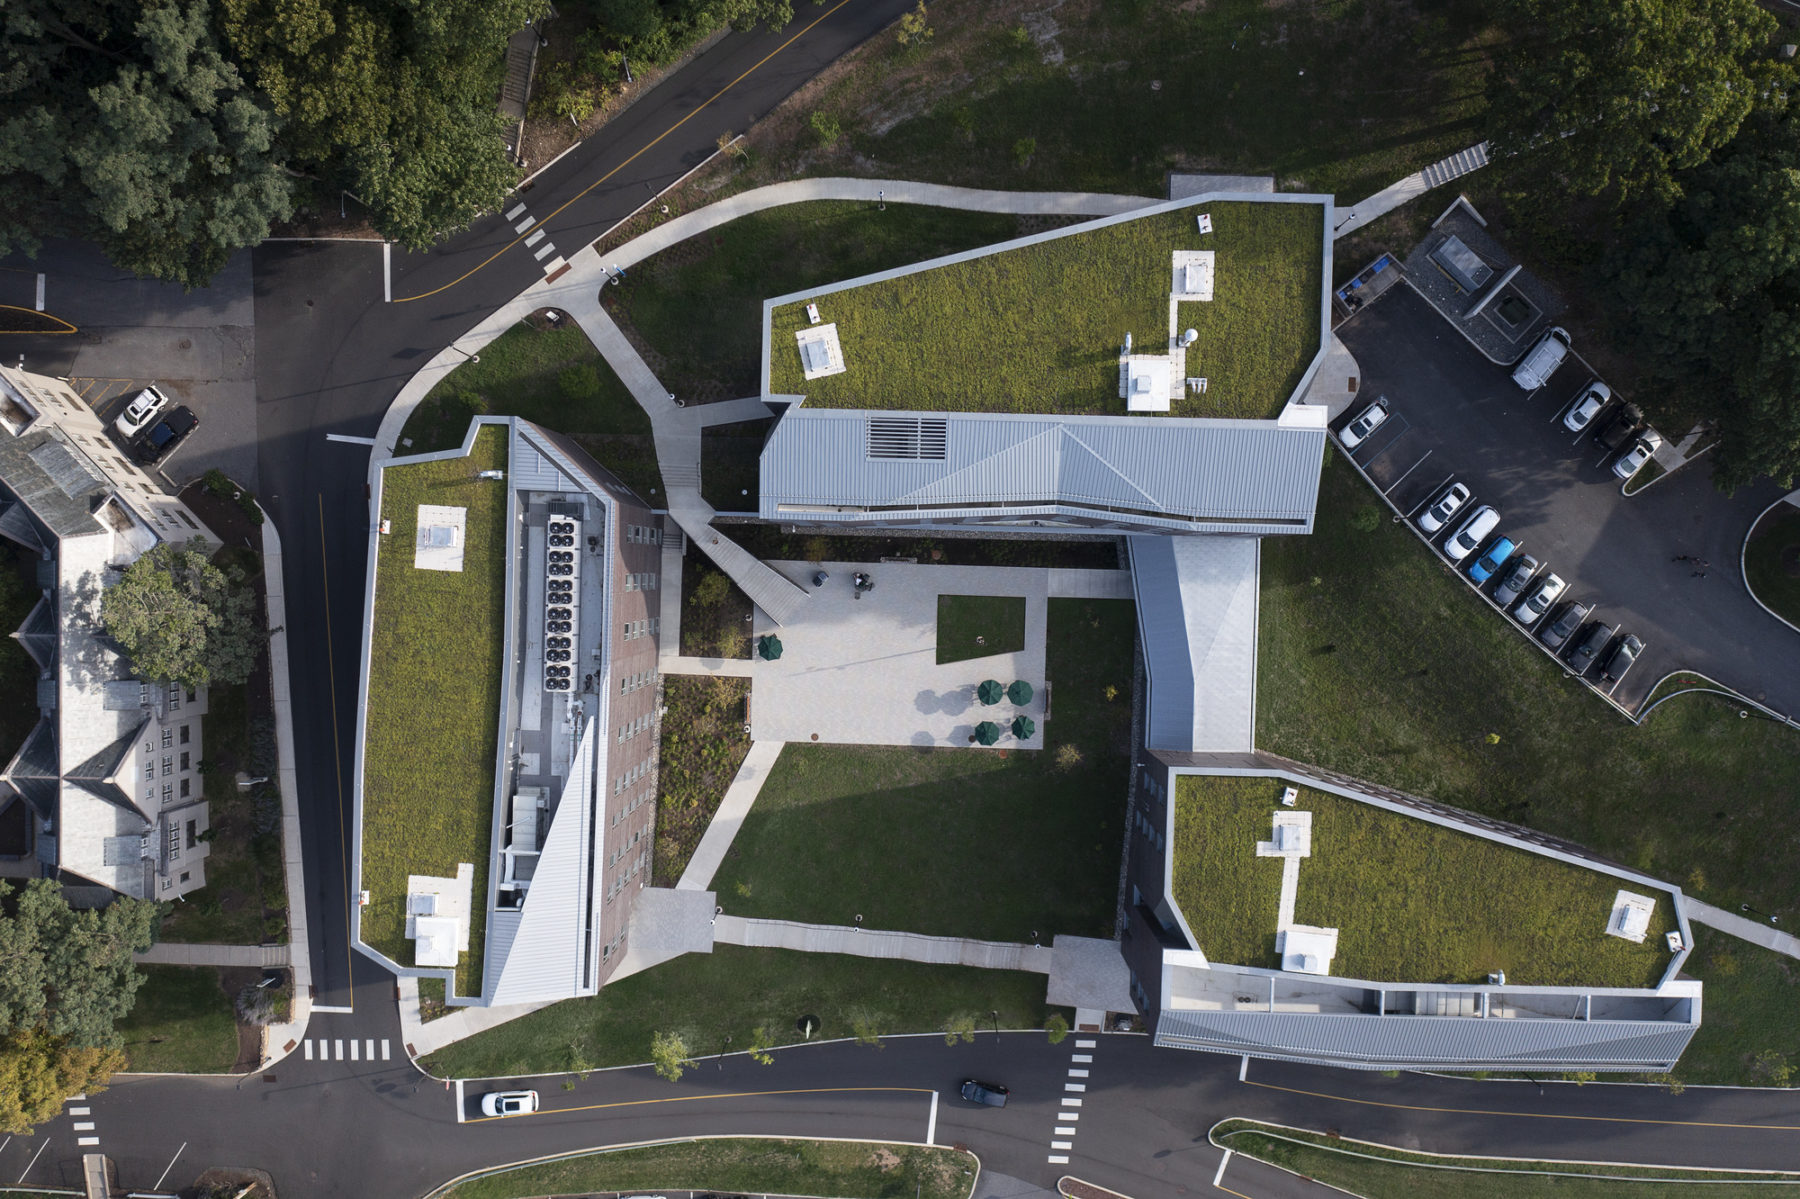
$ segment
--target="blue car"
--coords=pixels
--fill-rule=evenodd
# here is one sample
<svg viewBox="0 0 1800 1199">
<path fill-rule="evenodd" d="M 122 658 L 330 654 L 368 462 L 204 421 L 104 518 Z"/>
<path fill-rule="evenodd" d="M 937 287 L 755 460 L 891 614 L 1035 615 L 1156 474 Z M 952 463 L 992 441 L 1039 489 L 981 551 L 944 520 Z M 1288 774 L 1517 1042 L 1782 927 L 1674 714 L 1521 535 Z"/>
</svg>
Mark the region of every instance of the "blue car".
<svg viewBox="0 0 1800 1199">
<path fill-rule="evenodd" d="M 1484 584 L 1507 560 L 1517 548 L 1517 544 L 1508 537 L 1500 537 L 1478 559 L 1468 570 L 1469 576 L 1479 585 Z"/>
</svg>

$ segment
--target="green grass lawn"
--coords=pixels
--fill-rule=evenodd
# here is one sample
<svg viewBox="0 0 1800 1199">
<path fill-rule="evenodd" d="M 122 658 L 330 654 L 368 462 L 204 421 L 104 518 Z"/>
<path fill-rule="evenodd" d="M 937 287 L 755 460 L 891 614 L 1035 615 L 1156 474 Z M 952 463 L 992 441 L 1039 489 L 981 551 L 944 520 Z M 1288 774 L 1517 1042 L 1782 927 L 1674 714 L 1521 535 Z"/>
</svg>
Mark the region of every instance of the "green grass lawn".
<svg viewBox="0 0 1800 1199">
<path fill-rule="evenodd" d="M 658 778 L 658 803 L 652 883 L 659 887 L 675 887 L 751 745 L 745 731 L 750 685 L 748 678 L 670 675 L 664 681 Z"/>
<path fill-rule="evenodd" d="M 1112 930 L 1125 794 L 1128 780 L 1134 617 L 1130 601 L 1050 600 L 1047 669 L 1051 702 L 1044 751 L 977 752 L 965 749 L 786 745 L 713 883 L 721 905 L 732 914 L 848 925 L 860 913 L 866 927 L 1013 941 L 1048 940 L 1057 933 L 1108 937 Z"/>
<path fill-rule="evenodd" d="M 1800 507 L 1782 506 L 1772 510 L 1760 520 L 1746 549 L 1745 570 L 1753 595 L 1790 622 L 1800 624 Z"/>
<path fill-rule="evenodd" d="M 1621 880 L 1311 788 L 1302 788 L 1297 807 L 1312 813 L 1312 856 L 1301 859 L 1295 914 L 1296 923 L 1339 928 L 1338 951 L 1330 966 L 1334 975 L 1386 982 L 1484 982 L 1490 973 L 1503 970 L 1515 985 L 1649 987 L 1659 982 L 1670 960 L 1663 935 L 1674 926 L 1672 904 L 1660 895 L 1647 939 L 1639 945 L 1603 932 Z M 1185 775 L 1177 784 L 1175 834 L 1175 896 L 1209 960 L 1276 969 L 1275 932 L 1283 859 L 1255 856 L 1256 842 L 1268 840 L 1284 782 L 1266 778 Z"/>
<path fill-rule="evenodd" d="M 441 1076 L 496 1076 L 637 1064 L 649 1061 L 652 1035 L 659 1030 L 681 1033 L 693 1055 L 717 1054 L 729 1035 L 738 1050 L 750 1044 L 759 1028 L 767 1030 L 766 1043 L 783 1044 L 803 1040 L 794 1023 L 809 1014 L 821 1021 L 813 1040 L 850 1037 L 859 1025 L 882 1034 L 937 1031 L 954 1017 L 998 1012 L 1001 1028 L 1039 1028 L 1048 1015 L 1043 975 L 781 950 L 718 946 L 711 955 L 690 954 L 606 986 L 597 997 L 562 1002 L 443 1048 L 423 1061 L 429 1072 Z"/>
<path fill-rule="evenodd" d="M 1560 1162 L 1534 1162 L 1495 1158 L 1440 1157 L 1338 1139 L 1321 1134 L 1233 1120 L 1213 1131 L 1213 1143 L 1368 1199 L 1641 1199 L 1673 1193 L 1681 1182 L 1694 1186 L 1692 1193 L 1715 1199 L 1762 1199 L 1792 1193 L 1780 1183 L 1800 1184 L 1800 1174 L 1747 1174 L 1648 1167 L 1595 1166 Z"/>
<path fill-rule="evenodd" d="M 443 1199 L 512 1199 L 551 1194 L 671 1190 L 828 1195 L 849 1199 L 919 1199 L 930 1186 L 933 1199 L 967 1199 L 976 1177 L 977 1160 L 964 1151 L 926 1146 L 832 1141 L 719 1138 L 596 1153 L 510 1170 L 461 1183 L 444 1194 Z M 908 1186 L 915 1188 L 913 1197 L 904 1196 Z"/>
<path fill-rule="evenodd" d="M 1025 598 L 1019 597 L 940 595 L 938 599 L 936 660 L 939 665 L 997 655 L 1021 652 L 1025 647 Z"/>
<path fill-rule="evenodd" d="M 763 420 L 708 427 L 701 432 L 701 488 L 703 498 L 719 512 L 754 512 L 758 509 L 760 454 L 772 421 Z"/>
<path fill-rule="evenodd" d="M 217 968 L 154 965 L 139 967 L 147 977 L 128 1016 L 117 1024 L 132 1071 L 152 1073 L 228 1073 L 236 1062 L 238 1042 L 232 999 L 222 991 Z"/>
<path fill-rule="evenodd" d="M 608 307 L 656 349 L 649 363 L 668 387 L 682 397 L 703 402 L 760 394 L 761 302 L 768 297 L 1009 239 L 1022 230 L 1020 217 L 901 205 L 878 211 L 874 205 L 816 201 L 749 215 L 668 249 L 633 268 L 625 286 L 605 289 Z"/>
<path fill-rule="evenodd" d="M 1079 227 L 1049 240 L 844 291 L 807 295 L 772 311 L 770 389 L 774 394 L 804 394 L 812 407 L 1039 413 L 1123 414 L 1117 355 L 1128 331 L 1139 353 L 1167 351 L 1173 250 L 1215 251 L 1214 300 L 1179 304 L 1177 327 L 1197 329 L 1199 339 L 1187 352 L 1187 374 L 1209 377 L 1208 392 L 1174 401 L 1171 415 L 1263 418 L 1278 414 L 1319 348 L 1325 216 L 1316 204 L 1217 202 L 1092 229 Z M 835 323 L 847 371 L 806 382 L 794 334 L 809 326 L 805 304 L 817 301 L 823 322 Z M 1194 225 L 1198 212 L 1211 212 L 1216 232 L 1201 236 Z"/>
<path fill-rule="evenodd" d="M 1766 1085 L 1782 1081 L 1778 1076 L 1782 1066 L 1800 1068 L 1800 1023 L 1792 1015 L 1800 1010 L 1800 962 L 1705 927 L 1695 927 L 1697 947 L 1685 971 L 1704 980 L 1703 1021 L 1675 1073 L 1683 1082 Z"/>
<path fill-rule="evenodd" d="M 518 415 L 573 438 L 656 508 L 662 495 L 649 418 L 578 326 L 566 321 L 560 327 L 541 329 L 520 322 L 480 351 L 480 362 L 464 361 L 433 388 L 405 424 L 398 453 L 415 454 L 460 447 L 472 417 L 480 415 Z"/>
<path fill-rule="evenodd" d="M 502 485 L 475 479 L 478 471 L 507 466 L 507 429 L 488 426 L 479 434 L 470 456 L 385 469 L 381 513 L 393 525 L 379 546 L 365 733 L 362 882 L 372 901 L 361 909 L 361 939 L 403 965 L 412 965 L 412 945 L 403 937 L 407 875 L 454 876 L 459 863 L 473 863 L 475 904 L 469 948 L 458 966 L 457 994 L 480 994 L 487 867 L 490 850 L 501 681 L 507 493 Z M 468 507 L 463 572 L 418 570 L 413 564 L 418 508 L 421 503 Z"/>
<path fill-rule="evenodd" d="M 1263 540 L 1257 740 L 1266 750 L 1568 837 L 1729 910 L 1744 902 L 1781 914 L 1800 909 L 1800 879 L 1787 848 L 1767 831 L 1792 824 L 1791 797 L 1800 793 L 1800 741 L 1771 720 L 1738 718 L 1738 706 L 1710 696 L 1682 697 L 1659 706 L 1643 727 L 1634 727 L 1572 682 L 1455 579 L 1415 537 L 1378 515 L 1365 532 L 1356 515 L 1378 501 L 1352 470 L 1328 452 L 1314 535 Z M 1785 1043 L 1800 1062 L 1800 1036 L 1763 1013 L 1792 1009 L 1793 987 L 1772 994 L 1747 966 L 1733 988 L 1760 1040 Z M 1699 1039 L 1678 1074 L 1689 1081 L 1738 1081 L 1747 1063 L 1728 1054 L 1701 1054 Z M 1707 1025 L 1733 1009 L 1708 997 Z M 1690 971 L 1713 985 L 1702 964 Z"/>
</svg>

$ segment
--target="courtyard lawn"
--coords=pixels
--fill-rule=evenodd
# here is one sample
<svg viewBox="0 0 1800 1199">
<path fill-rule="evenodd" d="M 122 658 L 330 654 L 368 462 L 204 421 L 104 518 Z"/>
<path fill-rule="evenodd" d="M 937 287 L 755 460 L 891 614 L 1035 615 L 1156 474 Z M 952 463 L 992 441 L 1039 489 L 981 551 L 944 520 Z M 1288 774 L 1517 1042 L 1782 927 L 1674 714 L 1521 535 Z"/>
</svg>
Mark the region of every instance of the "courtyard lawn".
<svg viewBox="0 0 1800 1199">
<path fill-rule="evenodd" d="M 674 1190 L 740 1193 L 794 1193 L 837 1196 L 846 1199 L 906 1199 L 905 1188 L 912 1184 L 917 1199 L 929 1188 L 933 1199 L 965 1199 L 971 1192 L 978 1162 L 965 1151 L 927 1146 L 836 1141 L 722 1138 L 687 1141 L 572 1157 L 491 1174 L 459 1184 L 440 1199 L 521 1199 L 550 1194 Z"/>
<path fill-rule="evenodd" d="M 221 988 L 219 971 L 211 967 L 153 965 L 140 967 L 147 979 L 136 994 L 131 1013 L 116 1025 L 132 1072 L 157 1073 L 224 1073 L 232 1070 L 237 1058 L 238 1038 L 232 1000 Z"/>
<path fill-rule="evenodd" d="M 1048 940 L 1056 934 L 1112 935 L 1129 764 L 1135 610 L 1129 601 L 1052 599 L 1049 606 L 1047 667 L 1050 707 L 1043 723 L 1047 749 L 1035 751 L 788 744 L 784 749 L 713 883 L 721 905 L 734 915 L 849 925 L 859 913 L 865 927 L 1011 941 Z"/>
<path fill-rule="evenodd" d="M 661 484 L 648 417 L 579 327 L 566 320 L 558 327 L 540 328 L 521 322 L 479 351 L 480 362 L 464 361 L 432 389 L 405 424 L 397 453 L 414 454 L 457 448 L 463 443 L 471 418 L 481 415 L 517 415 L 571 437 L 654 506 L 661 506 Z"/>
<path fill-rule="evenodd" d="M 940 665 L 996 655 L 1017 653 L 1025 648 L 1025 601 L 1023 597 L 940 595 L 938 599 L 936 661 Z"/>
<path fill-rule="evenodd" d="M 475 479 L 478 471 L 507 466 L 507 429 L 485 426 L 467 457 L 389 467 L 384 471 L 381 516 L 392 521 L 392 533 L 381 540 L 378 556 L 365 730 L 362 883 L 372 899 L 361 911 L 361 939 L 402 965 L 412 965 L 412 946 L 404 937 L 407 875 L 455 876 L 459 862 L 474 864 L 474 909 L 469 948 L 458 965 L 457 994 L 478 996 L 481 985 L 486 879 L 490 852 L 502 663 L 507 493 L 503 485 Z M 467 508 L 463 572 L 420 570 L 413 565 L 418 506 L 429 503 Z"/>
<path fill-rule="evenodd" d="M 766 1045 L 802 1042 L 794 1023 L 801 1014 L 819 1017 L 812 1041 L 855 1036 L 860 1029 L 880 1034 L 939 1031 L 952 1018 L 998 1012 L 1002 1029 L 1038 1028 L 1047 1017 L 1044 976 L 1038 974 L 720 945 L 712 954 L 690 954 L 605 986 L 598 996 L 556 1004 L 443 1048 L 422 1063 L 439 1077 L 489 1077 L 647 1063 L 654 1032 L 680 1033 L 693 1055 L 716 1054 L 729 1036 L 735 1050 L 745 1049 L 763 1028 Z"/>
<path fill-rule="evenodd" d="M 1746 548 L 1744 566 L 1751 591 L 1761 602 L 1792 623 L 1800 624 L 1800 508 L 1783 504 L 1771 510 L 1759 521 Z"/>
<path fill-rule="evenodd" d="M 1501 970 L 1513 984 L 1555 986 L 1655 987 L 1671 960 L 1663 937 L 1674 925 L 1672 904 L 1659 893 L 1647 938 L 1639 945 L 1604 932 L 1622 880 L 1304 786 L 1296 809 L 1312 813 L 1312 855 L 1301 859 L 1294 920 L 1300 924 L 1339 928 L 1338 950 L 1330 969 L 1337 976 L 1388 982 L 1481 982 Z M 1177 784 L 1174 861 L 1176 898 L 1208 960 L 1279 969 L 1274 939 L 1284 859 L 1256 856 L 1256 842 L 1269 840 L 1283 782 L 1267 778 L 1186 775 Z"/>
<path fill-rule="evenodd" d="M 811 407 L 1035 413 L 1123 414 L 1117 354 L 1128 332 L 1140 354 L 1168 350 L 1172 250 L 1212 250 L 1216 253 L 1213 301 L 1178 304 L 1177 327 L 1196 329 L 1199 339 L 1187 352 L 1188 374 L 1208 377 L 1208 391 L 1174 401 L 1173 416 L 1267 418 L 1277 416 L 1318 351 L 1323 279 L 1324 210 L 1313 204 L 1222 201 L 1091 229 L 1078 227 L 1046 241 L 845 290 L 807 294 L 771 312 L 770 392 L 805 395 Z M 809 326 L 808 302 L 817 302 L 823 322 L 835 323 L 847 371 L 805 381 L 794 334 Z M 1196 214 L 1211 213 L 1216 231 L 1202 235 L 1196 231 Z"/>
<path fill-rule="evenodd" d="M 1213 1130 L 1213 1143 L 1353 1195 L 1397 1199 L 1635 1199 L 1676 1191 L 1677 1186 L 1656 1186 L 1655 1182 L 1692 1184 L 1695 1193 L 1713 1199 L 1763 1199 L 1792 1192 L 1779 1185 L 1800 1183 L 1799 1174 L 1743 1173 L 1494 1158 L 1442 1157 L 1245 1120 L 1230 1120 Z"/>
</svg>

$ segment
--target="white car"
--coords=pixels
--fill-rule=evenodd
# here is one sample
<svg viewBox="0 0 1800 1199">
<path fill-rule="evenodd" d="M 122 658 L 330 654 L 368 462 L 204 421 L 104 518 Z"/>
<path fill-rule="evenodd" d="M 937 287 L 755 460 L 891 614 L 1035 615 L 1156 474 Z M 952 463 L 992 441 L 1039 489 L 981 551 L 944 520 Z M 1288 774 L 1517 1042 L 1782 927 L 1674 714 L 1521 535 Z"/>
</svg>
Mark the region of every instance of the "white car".
<svg viewBox="0 0 1800 1199">
<path fill-rule="evenodd" d="M 1388 401 L 1384 395 L 1371 403 L 1340 432 L 1340 440 L 1345 449 L 1354 449 L 1388 418 L 1390 414 Z"/>
<path fill-rule="evenodd" d="M 1530 593 L 1513 608 L 1512 617 L 1528 627 L 1537 622 L 1561 596 L 1566 588 L 1566 582 L 1554 573 L 1548 573 Z"/>
<path fill-rule="evenodd" d="M 1586 429 L 1611 399 L 1610 388 L 1603 382 L 1594 379 L 1583 391 L 1565 416 L 1563 422 L 1566 428 L 1572 432 L 1579 433 Z"/>
<path fill-rule="evenodd" d="M 1492 532 L 1499 522 L 1500 515 L 1492 506 L 1482 505 L 1468 517 L 1454 535 L 1447 540 L 1444 546 L 1444 553 L 1452 563 L 1459 563 L 1477 548 Z"/>
<path fill-rule="evenodd" d="M 1648 462 L 1662 443 L 1661 437 L 1655 430 L 1646 428 L 1629 450 L 1616 461 L 1613 467 L 1613 472 L 1620 480 L 1628 480 Z"/>
<path fill-rule="evenodd" d="M 539 1106 L 539 1095 L 534 1089 L 526 1091 L 495 1092 L 484 1095 L 481 1102 L 481 1109 L 484 1115 L 491 1117 L 506 1117 L 535 1113 Z"/>
<path fill-rule="evenodd" d="M 157 386 L 152 385 L 145 388 L 134 397 L 115 421 L 115 428 L 121 438 L 128 440 L 135 436 L 151 422 L 171 401 Z"/>
<path fill-rule="evenodd" d="M 1457 482 L 1450 485 L 1418 518 L 1417 522 L 1421 530 L 1429 534 L 1436 534 L 1470 498 L 1470 489 L 1464 484 Z"/>
</svg>

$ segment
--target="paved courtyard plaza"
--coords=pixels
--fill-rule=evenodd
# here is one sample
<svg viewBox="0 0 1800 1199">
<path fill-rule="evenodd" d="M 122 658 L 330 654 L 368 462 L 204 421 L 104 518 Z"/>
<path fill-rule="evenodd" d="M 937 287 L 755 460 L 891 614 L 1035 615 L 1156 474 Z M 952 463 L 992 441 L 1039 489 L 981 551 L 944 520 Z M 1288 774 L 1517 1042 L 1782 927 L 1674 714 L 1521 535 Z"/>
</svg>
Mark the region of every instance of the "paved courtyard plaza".
<svg viewBox="0 0 1800 1199">
<path fill-rule="evenodd" d="M 1045 635 L 1051 571 L 1040 568 L 960 567 L 895 563 L 775 562 L 769 566 L 813 593 L 799 618 L 778 628 L 758 610 L 754 633 L 778 635 L 783 651 L 779 660 L 753 659 L 751 720 L 755 739 L 785 742 L 969 747 L 977 724 L 990 720 L 1002 729 L 997 748 L 1042 749 L 1045 718 Z M 935 662 L 939 595 L 1019 596 L 1026 600 L 1024 651 L 940 665 Z M 981 704 L 975 690 L 988 678 L 1006 686 L 1023 679 L 1035 693 L 1022 708 L 1004 698 L 992 707 Z M 1011 722 L 1024 714 L 1037 726 L 1023 742 L 1011 735 Z M 852 579 L 859 571 L 868 574 L 875 585 L 858 597 Z M 821 588 L 812 581 L 822 569 L 830 577 Z"/>
</svg>

